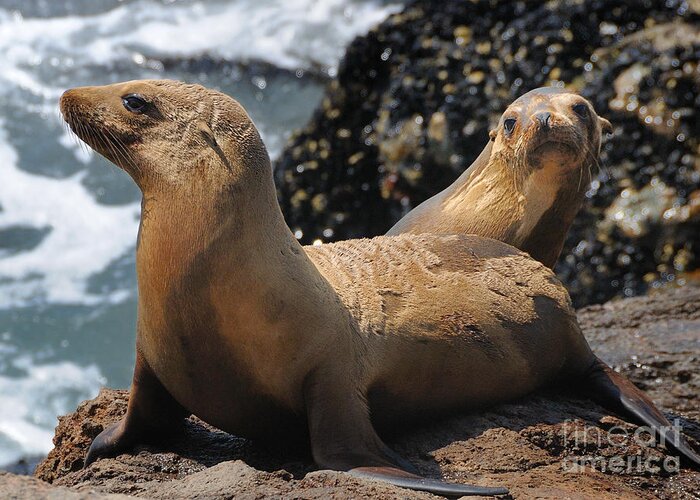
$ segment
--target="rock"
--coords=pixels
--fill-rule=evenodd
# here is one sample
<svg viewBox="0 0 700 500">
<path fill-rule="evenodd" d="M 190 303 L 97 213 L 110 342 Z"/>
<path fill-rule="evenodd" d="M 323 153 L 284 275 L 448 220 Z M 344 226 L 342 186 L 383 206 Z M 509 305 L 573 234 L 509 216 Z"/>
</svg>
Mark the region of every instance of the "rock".
<svg viewBox="0 0 700 500">
<path fill-rule="evenodd" d="M 307 126 L 293 136 L 275 168 L 281 204 L 291 229 L 302 242 L 329 241 L 382 234 L 414 206 L 451 183 L 473 161 L 488 140 L 488 130 L 511 101 L 532 88 L 553 84 L 568 84 L 593 101 L 599 114 L 610 119 L 616 130 L 604 147 L 600 168 L 583 211 L 573 227 L 557 269 L 578 306 L 602 302 L 614 296 L 632 296 L 697 269 L 700 252 L 700 139 L 696 131 L 700 98 L 700 34 L 698 9 L 680 0 L 665 2 L 609 0 L 510 2 L 476 0 L 472 2 L 416 0 L 349 46 L 336 78 L 328 86 L 321 105 Z M 668 196 L 660 217 L 644 217 L 639 234 L 630 234 L 627 214 L 609 224 L 607 210 L 630 194 L 653 191 L 649 186 L 663 184 Z M 318 194 L 325 197 L 322 205 L 312 203 Z"/>
<path fill-rule="evenodd" d="M 95 399 L 81 403 L 75 413 L 59 417 L 59 421 L 53 441 L 54 448 L 49 454 L 47 458 L 38 465 L 35 474 L 47 482 L 52 482 L 57 478 L 72 472 L 80 471 L 84 464 L 84 458 L 85 452 L 94 438 L 103 430 L 105 424 L 118 420 L 126 411 L 128 400 L 128 393 L 124 391 L 118 391 L 103 389 Z"/>
<path fill-rule="evenodd" d="M 681 413 L 694 421 L 689 423 L 688 432 L 700 441 L 700 286 L 686 286 L 670 290 L 664 289 L 644 297 L 627 300 L 612 301 L 603 305 L 591 306 L 578 311 L 578 316 L 587 339 L 596 353 L 608 363 L 617 368 L 648 394 L 661 407 Z"/>
<path fill-rule="evenodd" d="M 63 487 L 53 487 L 49 484 L 38 479 L 26 476 L 22 476 L 0 471 L 0 498 L 7 500 L 39 499 L 52 500 L 91 500 L 95 499 L 106 500 L 121 500 L 129 498 L 123 495 L 99 493 L 86 491 L 81 492 L 73 491 Z"/>
<path fill-rule="evenodd" d="M 604 147 L 601 170 L 590 191 L 587 205 L 575 222 L 567 242 L 570 253 L 559 262 L 558 272 L 579 302 L 599 302 L 612 294 L 633 295 L 667 282 L 678 280 L 682 284 L 697 267 L 700 252 L 700 141 L 696 131 L 700 98 L 700 28 L 696 25 L 677 20 L 669 23 L 654 23 L 608 47 L 594 51 L 591 70 L 585 73 L 581 91 L 617 128 Z"/>
<path fill-rule="evenodd" d="M 409 460 L 426 476 L 479 484 L 508 486 L 515 498 L 691 498 L 700 494 L 700 471 L 685 469 L 675 472 L 674 455 L 661 448 L 645 446 L 645 438 L 635 437 L 636 427 L 586 400 L 544 392 L 476 414 L 456 416 L 389 436 L 390 445 Z M 124 494 L 152 498 L 258 498 L 271 496 L 285 498 L 431 498 L 428 494 L 412 492 L 334 472 L 316 471 L 305 447 L 280 444 L 279 449 L 264 449 L 254 443 L 220 432 L 191 416 L 184 436 L 164 449 L 139 448 L 132 454 L 99 461 L 82 470 L 82 461 L 93 435 L 125 413 L 127 392 L 104 389 L 96 399 L 81 404 L 75 413 L 60 419 L 54 442 L 56 447 L 38 468 L 35 477 L 78 493 Z M 700 438 L 700 286 L 674 289 L 666 288 L 651 296 L 634 298 L 585 308 L 578 313 L 583 328 L 597 354 L 633 379 L 664 409 L 680 422 L 696 447 Z M 0 498 L 4 488 L 18 487 L 15 498 L 32 498 L 33 487 L 48 488 L 44 482 L 18 483 L 14 476 L 0 475 Z M 584 471 L 574 470 L 579 462 L 593 465 Z M 654 470 L 666 460 L 668 471 Z"/>
</svg>

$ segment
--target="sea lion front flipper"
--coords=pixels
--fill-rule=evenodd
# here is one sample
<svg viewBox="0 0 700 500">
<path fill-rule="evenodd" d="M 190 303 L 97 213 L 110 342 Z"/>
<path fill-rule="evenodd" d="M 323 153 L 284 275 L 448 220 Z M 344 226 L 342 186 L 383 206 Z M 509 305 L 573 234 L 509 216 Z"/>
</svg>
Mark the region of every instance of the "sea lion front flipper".
<svg viewBox="0 0 700 500">
<path fill-rule="evenodd" d="M 647 396 L 630 381 L 597 358 L 587 373 L 584 382 L 586 394 L 593 400 L 605 407 L 631 416 L 650 427 L 658 435 L 662 436 L 662 442 L 666 442 L 697 467 L 700 467 L 700 455 L 692 449 L 686 439 L 681 435 L 680 430 L 669 421 Z"/>
<path fill-rule="evenodd" d="M 313 458 L 319 467 L 334 470 L 350 472 L 354 476 L 382 481 L 401 487 L 448 496 L 481 495 L 485 496 L 504 495 L 509 491 L 504 488 L 491 488 L 445 482 L 421 477 L 410 463 L 395 453 L 382 442 L 372 425 L 366 400 L 356 389 L 338 386 L 338 380 L 350 381 L 348 377 L 321 376 L 316 374 L 305 383 L 304 392 Z M 323 382 L 329 380 L 334 381 L 333 385 Z"/>
<path fill-rule="evenodd" d="M 136 362 L 126 415 L 119 421 L 106 428 L 93 440 L 85 459 L 85 468 L 99 458 L 113 457 L 129 450 L 139 444 L 156 444 L 180 432 L 183 427 L 184 418 L 189 414 L 170 394 L 161 384 L 144 358 L 137 350 Z"/>
</svg>

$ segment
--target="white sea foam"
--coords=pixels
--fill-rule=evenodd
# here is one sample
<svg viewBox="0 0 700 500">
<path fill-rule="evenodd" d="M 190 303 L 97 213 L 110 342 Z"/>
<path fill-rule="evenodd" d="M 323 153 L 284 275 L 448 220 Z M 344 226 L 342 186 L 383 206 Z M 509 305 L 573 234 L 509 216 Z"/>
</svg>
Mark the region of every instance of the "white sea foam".
<svg viewBox="0 0 700 500">
<path fill-rule="evenodd" d="M 104 380 L 98 368 L 93 365 L 82 367 L 68 361 L 39 365 L 33 364 L 29 357 L 20 356 L 11 363 L 14 370 L 20 372 L 19 376 L 0 376 L 0 466 L 10 464 L 25 456 L 46 454 L 50 449 L 57 415 L 63 415 L 74 410 L 78 402 L 96 395 Z"/>
<path fill-rule="evenodd" d="M 9 282 L 0 285 L 1 308 L 15 307 L 39 301 L 57 303 L 90 303 L 104 298 L 89 296 L 86 292 L 86 280 L 92 275 L 102 270 L 111 262 L 125 253 L 134 243 L 137 234 L 139 208 L 138 204 L 123 206 L 108 206 L 97 203 L 80 182 L 84 171 L 62 181 L 28 173 L 17 168 L 17 154 L 7 142 L 2 120 L 0 122 L 0 201 L 4 210 L 0 213 L 0 228 L 19 225 L 35 228 L 49 228 L 50 232 L 36 248 L 0 259 L 0 277 Z"/>
<path fill-rule="evenodd" d="M 0 53 L 10 63 L 1 77 L 38 94 L 54 97 L 53 92 L 36 77 L 36 66 L 46 64 L 70 70 L 77 65 L 107 65 L 113 61 L 145 57 L 192 57 L 205 54 L 230 60 L 262 60 L 289 69 L 317 65 L 335 67 L 349 41 L 400 8 L 398 3 L 386 4 L 370 1 L 357 3 L 344 0 L 241 0 L 234 2 L 185 2 L 169 5 L 144 0 L 140 2 L 125 4 L 107 12 L 91 16 L 23 19 L 19 16 L 0 15 Z"/>
</svg>

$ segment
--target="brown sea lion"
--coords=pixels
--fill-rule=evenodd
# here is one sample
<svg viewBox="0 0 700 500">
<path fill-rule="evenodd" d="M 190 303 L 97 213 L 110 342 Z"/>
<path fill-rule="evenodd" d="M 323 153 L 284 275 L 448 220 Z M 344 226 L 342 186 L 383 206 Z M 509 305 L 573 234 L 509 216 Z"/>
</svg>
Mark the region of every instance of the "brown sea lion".
<svg viewBox="0 0 700 500">
<path fill-rule="evenodd" d="M 524 251 L 550 268 L 554 266 L 561 252 L 566 235 L 583 201 L 590 182 L 592 169 L 597 166 L 602 134 L 612 131 L 610 123 L 596 114 L 591 104 L 582 97 L 558 87 L 544 87 L 526 93 L 511 104 L 503 114 L 496 129 L 490 131 L 490 140 L 476 160 L 453 184 L 412 210 L 389 230 L 388 236 L 404 233 L 461 234 L 475 234 L 500 240 Z"/>
<path fill-rule="evenodd" d="M 138 310 L 135 372 L 126 417 L 96 437 L 85 462 L 127 451 L 137 444 L 169 441 L 190 412 L 226 432 L 254 438 L 307 433 L 317 465 L 395 484 L 447 495 L 502 494 L 507 490 L 447 483 L 418 477 L 412 466 L 384 445 L 373 426 L 485 406 L 524 395 L 554 380 L 585 384 L 597 399 L 617 405 L 663 432 L 670 423 L 639 390 L 595 358 L 581 333 L 565 289 L 547 268 L 509 245 L 477 236 L 401 235 L 302 248 L 285 224 L 276 197 L 269 157 L 256 129 L 242 107 L 228 96 L 199 86 L 167 81 L 139 81 L 69 90 L 61 97 L 61 110 L 72 130 L 95 150 L 127 171 L 143 191 L 143 209 L 137 250 Z M 678 435 L 671 442 L 699 464 L 700 459 Z"/>
</svg>

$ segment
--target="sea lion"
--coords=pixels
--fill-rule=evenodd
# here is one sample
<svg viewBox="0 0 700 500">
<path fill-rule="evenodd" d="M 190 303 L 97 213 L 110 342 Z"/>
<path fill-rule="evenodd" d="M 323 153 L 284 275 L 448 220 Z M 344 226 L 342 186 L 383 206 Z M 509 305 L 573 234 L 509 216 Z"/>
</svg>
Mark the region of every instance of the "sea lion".
<svg viewBox="0 0 700 500">
<path fill-rule="evenodd" d="M 591 179 L 592 168 L 597 166 L 602 134 L 612 131 L 611 123 L 598 116 L 590 103 L 582 97 L 559 87 L 545 87 L 530 91 L 513 102 L 502 115 L 496 128 L 490 132 L 490 141 L 470 167 L 449 187 L 417 206 L 391 228 L 387 235 L 406 233 L 461 234 L 475 234 L 500 240 L 524 251 L 552 269 L 561 253 L 566 235 L 583 201 Z"/>
<path fill-rule="evenodd" d="M 476 236 L 405 235 L 344 242 L 303 249 L 284 222 L 277 200 L 269 157 L 257 131 L 244 109 L 231 97 L 199 86 L 169 81 L 138 81 L 68 90 L 61 98 L 61 110 L 71 129 L 91 147 L 129 173 L 143 192 L 143 207 L 137 249 L 138 309 L 135 371 L 126 417 L 96 436 L 85 463 L 124 452 L 141 443 L 165 442 L 181 429 L 183 417 L 192 413 L 224 431 L 251 438 L 308 431 L 312 455 L 318 465 L 410 488 L 451 495 L 506 493 L 506 489 L 453 484 L 418 477 L 411 465 L 383 444 L 373 426 L 479 407 L 518 397 L 554 380 L 585 384 L 597 399 L 620 406 L 651 425 L 697 464 L 700 459 L 680 436 L 669 435 L 670 423 L 638 389 L 596 359 L 581 333 L 567 293 L 549 269 L 507 244 Z"/>
</svg>

